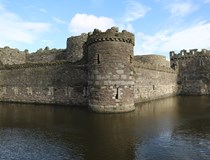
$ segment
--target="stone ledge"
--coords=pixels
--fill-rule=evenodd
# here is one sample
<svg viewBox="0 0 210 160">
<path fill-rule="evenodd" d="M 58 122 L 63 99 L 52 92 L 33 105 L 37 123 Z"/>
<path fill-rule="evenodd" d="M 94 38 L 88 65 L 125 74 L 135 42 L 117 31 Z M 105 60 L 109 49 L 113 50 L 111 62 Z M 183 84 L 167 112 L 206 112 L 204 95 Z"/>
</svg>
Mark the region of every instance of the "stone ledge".
<svg viewBox="0 0 210 160">
<path fill-rule="evenodd" d="M 177 74 L 177 71 L 172 69 L 172 68 L 162 66 L 156 65 L 154 65 L 150 63 L 143 63 L 135 61 L 133 62 L 134 64 L 133 63 L 134 67 L 135 68 L 139 68 L 151 70 L 160 71 L 164 72 Z"/>
<path fill-rule="evenodd" d="M 45 62 L 41 63 L 43 62 L 39 63 L 41 62 L 37 63 L 28 63 L 18 64 L 8 65 L 4 65 L 0 67 L 0 70 L 11 70 L 18 69 L 31 68 L 35 68 L 49 66 L 53 66 L 65 64 L 69 64 L 73 66 L 79 67 L 83 67 L 86 65 L 77 65 L 79 64 L 75 65 L 71 63 L 73 62 L 65 61 L 55 61 L 53 62 Z"/>
</svg>

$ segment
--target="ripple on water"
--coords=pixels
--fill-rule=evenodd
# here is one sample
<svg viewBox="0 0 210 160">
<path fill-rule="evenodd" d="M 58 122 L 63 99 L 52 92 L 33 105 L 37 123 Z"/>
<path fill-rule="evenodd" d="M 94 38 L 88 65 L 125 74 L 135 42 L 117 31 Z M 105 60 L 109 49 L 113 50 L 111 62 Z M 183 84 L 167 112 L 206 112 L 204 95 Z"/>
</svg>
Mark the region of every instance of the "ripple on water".
<svg viewBox="0 0 210 160">
<path fill-rule="evenodd" d="M 14 129 L 0 129 L 0 159 L 3 160 L 7 160 L 11 159 L 16 160 L 22 159 L 21 160 L 27 159 L 28 160 L 46 159 L 55 160 L 65 160 L 74 159 L 78 160 L 82 159 L 82 156 L 81 151 L 75 152 L 78 149 L 72 148 L 67 144 L 66 144 L 60 140 L 60 136 L 54 133 L 48 131 L 48 132 L 32 129 L 34 130 L 13 128 Z"/>
</svg>

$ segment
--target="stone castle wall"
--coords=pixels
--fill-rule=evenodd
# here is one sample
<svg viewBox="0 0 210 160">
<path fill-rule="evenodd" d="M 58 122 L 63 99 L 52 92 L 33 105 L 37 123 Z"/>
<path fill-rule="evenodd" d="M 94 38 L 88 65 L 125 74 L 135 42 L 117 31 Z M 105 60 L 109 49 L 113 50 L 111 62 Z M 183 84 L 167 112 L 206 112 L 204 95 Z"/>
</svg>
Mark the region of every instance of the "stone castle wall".
<svg viewBox="0 0 210 160">
<path fill-rule="evenodd" d="M 170 65 L 169 66 L 169 61 L 166 61 L 166 57 L 165 56 L 157 55 L 142 55 L 140 56 L 136 56 L 134 57 L 136 61 L 140 62 L 141 63 L 150 64 L 154 66 L 160 66 L 169 67 Z"/>
<path fill-rule="evenodd" d="M 194 49 L 189 52 L 185 51 L 187 50 L 183 50 L 178 54 L 173 53 L 175 52 L 170 52 L 171 65 L 177 64 L 176 65 L 175 69 L 177 70 L 178 74 L 178 82 L 180 90 L 180 94 L 191 95 L 199 95 L 210 94 L 210 65 L 209 67 L 210 61 L 210 51 L 204 49 L 200 51 L 196 50 L 198 49 Z"/>
<path fill-rule="evenodd" d="M 135 101 L 136 103 L 141 102 L 143 102 L 160 98 L 176 95 L 178 90 L 177 81 L 177 72 L 172 69 L 168 67 L 159 65 L 154 65 L 150 63 L 139 63 L 139 61 L 134 61 L 134 72 L 135 88 L 134 92 L 135 96 Z M 163 64 L 163 61 L 161 61 L 161 64 Z M 165 65 L 168 62 L 164 62 Z"/>
<path fill-rule="evenodd" d="M 192 58 L 196 59 L 205 55 L 206 56 L 210 55 L 210 51 L 206 49 L 202 49 L 201 51 L 198 51 L 198 49 L 193 49 L 189 50 L 189 52 L 187 52 L 187 50 L 184 49 L 182 50 L 178 53 L 173 52 L 175 51 L 170 51 L 170 65 L 173 69 L 174 65 L 173 67 L 174 63 L 176 65 L 179 60 L 185 60 L 194 59 Z"/>
<path fill-rule="evenodd" d="M 189 51 L 183 50 L 180 53 L 170 52 L 170 65 L 164 56 L 154 55 L 134 56 L 133 49 L 134 43 L 134 35 L 124 30 L 120 33 L 117 28 L 113 27 L 104 32 L 95 29 L 93 33 L 83 34 L 79 36 L 71 37 L 67 39 L 67 45 L 66 49 L 50 49 L 47 47 L 44 49 L 39 49 L 36 53 L 29 54 L 27 50 L 21 51 L 7 47 L 0 49 L 0 101 L 16 102 L 35 103 L 63 104 L 68 105 L 89 106 L 90 109 L 97 112 L 123 112 L 135 110 L 134 103 L 142 102 L 178 94 L 192 94 L 197 95 L 210 94 L 210 66 L 208 65 L 210 61 L 210 51 L 206 50 L 198 51 L 194 49 Z"/>
<path fill-rule="evenodd" d="M 82 105 L 87 105 L 87 99 L 86 92 L 87 81 L 86 83 L 87 76 L 85 67 L 82 64 L 81 66 L 77 65 L 73 65 L 68 62 L 62 62 L 56 63 L 38 63 L 18 65 L 6 66 L 6 68 L 0 68 L 0 101 L 16 102 L 39 103 L 59 104 Z"/>
</svg>

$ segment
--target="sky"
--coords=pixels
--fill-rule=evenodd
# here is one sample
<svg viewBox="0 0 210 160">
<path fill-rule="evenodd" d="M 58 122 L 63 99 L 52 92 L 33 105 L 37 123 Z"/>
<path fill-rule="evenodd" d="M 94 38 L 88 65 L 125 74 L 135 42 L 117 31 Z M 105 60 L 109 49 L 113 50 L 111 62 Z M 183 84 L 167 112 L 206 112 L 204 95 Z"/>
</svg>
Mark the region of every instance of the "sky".
<svg viewBox="0 0 210 160">
<path fill-rule="evenodd" d="M 165 55 L 167 58 L 170 51 L 174 51 L 178 52 L 183 49 L 210 49 L 210 0 L 29 0 L 0 0 L 0 47 L 8 46 L 22 50 L 28 49 L 30 53 L 47 46 L 51 48 L 64 49 L 66 48 L 66 40 L 68 37 L 75 36 L 92 31 L 96 28 L 103 31 L 114 26 L 119 27 L 120 32 L 124 29 L 135 34 L 135 40 L 134 55 L 156 54 Z"/>
</svg>

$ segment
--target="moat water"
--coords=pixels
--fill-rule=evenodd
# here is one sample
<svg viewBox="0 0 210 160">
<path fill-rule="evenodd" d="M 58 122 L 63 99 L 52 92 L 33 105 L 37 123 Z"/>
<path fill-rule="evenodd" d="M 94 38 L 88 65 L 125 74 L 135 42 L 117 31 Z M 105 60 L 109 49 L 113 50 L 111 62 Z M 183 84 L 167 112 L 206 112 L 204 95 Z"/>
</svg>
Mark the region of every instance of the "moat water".
<svg viewBox="0 0 210 160">
<path fill-rule="evenodd" d="M 188 96 L 186 97 L 173 97 L 136 105 L 136 111 L 123 114 L 99 114 L 91 113 L 84 109 L 79 109 L 59 106 L 11 104 L 7 103 L 0 103 L 0 159 L 4 160 L 81 160 L 86 159 L 93 160 L 170 160 L 210 160 L 210 96 L 194 97 Z"/>
</svg>

